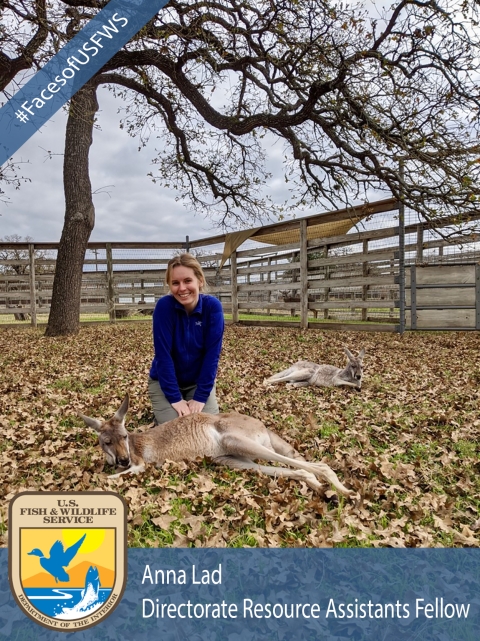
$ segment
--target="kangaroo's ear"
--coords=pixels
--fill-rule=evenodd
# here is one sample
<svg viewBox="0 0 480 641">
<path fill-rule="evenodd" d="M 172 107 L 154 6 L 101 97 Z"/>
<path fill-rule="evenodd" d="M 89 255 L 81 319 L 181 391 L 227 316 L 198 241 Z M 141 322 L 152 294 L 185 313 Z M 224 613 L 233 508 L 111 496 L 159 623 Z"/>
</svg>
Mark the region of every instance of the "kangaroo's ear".
<svg viewBox="0 0 480 641">
<path fill-rule="evenodd" d="M 123 422 L 124 419 L 129 407 L 129 394 L 127 393 L 120 407 L 115 414 L 115 418 Z"/>
<path fill-rule="evenodd" d="M 354 361 L 355 360 L 353 356 L 349 350 L 345 347 L 344 346 L 344 351 L 347 356 L 347 357 L 350 361 Z"/>
<path fill-rule="evenodd" d="M 86 416 L 82 414 L 80 414 L 80 416 L 83 420 L 87 426 L 93 429 L 98 432 L 100 432 L 103 424 L 103 422 L 97 419 L 91 418 Z"/>
<path fill-rule="evenodd" d="M 365 348 L 361 348 L 363 349 L 359 352 L 358 356 L 358 360 L 362 361 L 364 357 L 365 353 Z"/>
</svg>

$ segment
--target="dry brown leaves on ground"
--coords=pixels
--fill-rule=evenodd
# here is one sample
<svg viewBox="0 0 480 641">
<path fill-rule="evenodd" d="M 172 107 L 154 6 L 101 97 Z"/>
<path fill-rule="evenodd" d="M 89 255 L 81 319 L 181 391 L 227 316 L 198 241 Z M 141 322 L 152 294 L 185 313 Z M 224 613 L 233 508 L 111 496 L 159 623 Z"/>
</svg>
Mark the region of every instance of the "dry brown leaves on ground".
<svg viewBox="0 0 480 641">
<path fill-rule="evenodd" d="M 160 469 L 150 468 L 139 476 L 110 480 L 96 437 L 82 422 L 78 413 L 107 418 L 115 411 L 127 390 L 132 395 L 128 429 L 147 429 L 152 420 L 146 382 L 152 353 L 149 325 L 85 326 L 77 337 L 47 340 L 40 331 L 4 329 L 0 331 L 0 545 L 7 545 L 8 501 L 21 490 L 116 490 L 124 496 L 129 506 L 129 546 L 264 546 L 271 547 L 354 546 L 403 547 L 478 546 L 480 491 L 478 456 L 480 381 L 480 337 L 478 333 L 397 334 L 347 333 L 228 326 L 226 334 L 216 390 L 222 410 L 235 410 L 257 417 L 300 450 L 307 459 L 324 461 L 334 468 L 345 484 L 358 492 L 356 500 L 341 499 L 327 486 L 318 494 L 297 481 L 269 478 L 249 472 L 235 472 L 201 460 L 194 463 L 167 463 Z M 262 379 L 301 359 L 344 365 L 343 344 L 353 351 L 366 347 L 364 387 L 360 393 L 347 389 L 262 387 Z"/>
</svg>

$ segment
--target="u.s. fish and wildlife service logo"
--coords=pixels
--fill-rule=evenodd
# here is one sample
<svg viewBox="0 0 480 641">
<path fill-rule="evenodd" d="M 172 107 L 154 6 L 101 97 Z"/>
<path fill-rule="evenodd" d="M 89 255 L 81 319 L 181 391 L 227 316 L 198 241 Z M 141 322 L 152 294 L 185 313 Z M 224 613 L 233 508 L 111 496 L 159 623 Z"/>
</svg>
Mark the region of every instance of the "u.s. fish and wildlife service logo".
<svg viewBox="0 0 480 641">
<path fill-rule="evenodd" d="M 54 630 L 70 632 L 95 625 L 110 614 L 120 602 L 126 583 L 127 569 L 126 506 L 122 497 L 112 492 L 25 492 L 13 497 L 9 507 L 9 577 L 11 589 L 20 608 L 37 623 Z"/>
</svg>

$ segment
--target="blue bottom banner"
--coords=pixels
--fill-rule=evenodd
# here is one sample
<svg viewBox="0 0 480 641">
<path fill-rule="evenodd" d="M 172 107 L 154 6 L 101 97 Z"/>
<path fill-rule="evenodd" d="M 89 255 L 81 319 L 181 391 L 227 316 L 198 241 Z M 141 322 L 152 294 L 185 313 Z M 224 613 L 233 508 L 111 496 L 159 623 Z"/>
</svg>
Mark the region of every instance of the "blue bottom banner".
<svg viewBox="0 0 480 641">
<path fill-rule="evenodd" d="M 174 549 L 129 549 L 127 587 L 113 611 L 88 629 L 82 629 L 82 620 L 73 623 L 75 631 L 65 633 L 54 627 L 48 612 L 61 611 L 62 601 L 71 598 L 73 590 L 54 587 L 46 594 L 30 590 L 29 601 L 51 600 L 49 606 L 40 606 L 46 617 L 39 624 L 25 615 L 12 594 L 8 579 L 8 554 L 6 549 L 0 550 L 0 566 L 3 578 L 0 590 L 0 640 L 63 639 L 74 635 L 75 639 L 196 640 L 220 641 L 287 640 L 396 640 L 475 641 L 480 638 L 480 555 L 476 549 Z M 88 597 L 87 584 L 78 597 L 84 600 Z"/>
</svg>

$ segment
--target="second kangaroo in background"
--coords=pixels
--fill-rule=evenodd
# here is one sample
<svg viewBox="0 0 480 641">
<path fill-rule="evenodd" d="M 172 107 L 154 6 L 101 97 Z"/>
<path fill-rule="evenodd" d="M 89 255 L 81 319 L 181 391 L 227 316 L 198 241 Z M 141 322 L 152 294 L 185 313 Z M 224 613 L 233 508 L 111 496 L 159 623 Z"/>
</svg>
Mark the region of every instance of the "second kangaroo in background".
<svg viewBox="0 0 480 641">
<path fill-rule="evenodd" d="M 299 361 L 288 368 L 264 380 L 264 385 L 267 386 L 285 382 L 291 387 L 316 386 L 334 387 L 339 386 L 346 386 L 355 388 L 360 391 L 363 374 L 363 369 L 362 364 L 365 353 L 365 349 L 361 350 L 355 358 L 347 348 L 343 348 L 349 361 L 344 369 L 326 364 L 318 364 L 307 361 Z"/>
</svg>

